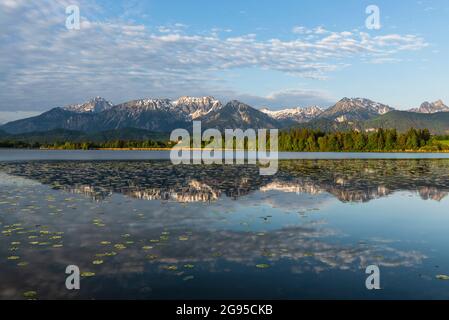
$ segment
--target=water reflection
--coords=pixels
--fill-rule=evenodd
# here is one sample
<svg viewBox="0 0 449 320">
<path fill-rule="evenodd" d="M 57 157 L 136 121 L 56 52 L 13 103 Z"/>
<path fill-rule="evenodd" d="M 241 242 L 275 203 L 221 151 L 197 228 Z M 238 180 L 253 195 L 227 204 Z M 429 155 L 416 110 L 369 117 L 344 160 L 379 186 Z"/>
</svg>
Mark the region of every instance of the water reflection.
<svg viewBox="0 0 449 320">
<path fill-rule="evenodd" d="M 259 190 L 263 192 L 276 191 L 291 193 L 304 193 L 315 195 L 324 193 L 333 195 L 342 202 L 365 202 L 387 196 L 399 191 L 409 191 L 418 193 L 422 199 L 440 201 L 449 194 L 449 160 L 292 160 L 281 161 L 279 171 L 275 176 L 267 177 L 259 176 L 257 167 L 248 165 L 236 166 L 173 166 L 170 162 L 158 161 L 45 162 L 32 162 L 0 164 L 0 170 L 6 173 L 38 181 L 54 188 L 87 195 L 96 200 L 102 200 L 117 192 L 137 199 L 173 201 L 186 203 L 191 202 L 211 202 L 225 196 L 235 199 Z"/>
<path fill-rule="evenodd" d="M 447 244 L 442 213 L 447 206 L 444 198 L 449 190 L 448 160 L 347 161 L 282 161 L 277 176 L 260 177 L 258 168 L 253 166 L 175 166 L 163 161 L 47 162 L 0 163 L 0 274 L 9 274 L 0 283 L 0 298 L 23 298 L 23 293 L 33 289 L 40 299 L 53 298 L 312 298 L 346 297 L 367 298 L 364 288 L 364 267 L 374 263 L 382 268 L 385 279 L 392 278 L 397 284 L 406 274 L 417 278 L 419 288 L 434 279 L 436 271 L 425 265 L 428 260 L 434 261 L 439 243 L 427 236 L 425 244 L 412 233 L 402 233 L 404 220 L 389 220 L 391 213 L 408 212 L 407 226 L 418 226 L 421 233 L 430 230 Z M 83 278 L 81 292 L 71 292 L 64 288 L 65 266 L 75 264 L 93 276 Z M 426 213 L 427 217 L 437 216 L 441 229 L 435 231 L 434 222 L 409 219 L 420 214 L 418 207 L 423 204 L 435 206 Z M 438 291 L 431 297 L 444 297 L 448 291 L 435 285 L 429 291 L 421 290 L 416 293 Z M 390 288 L 377 294 L 403 298 Z M 440 252 L 438 265 L 443 267 L 447 258 Z M 407 195 L 407 202 L 403 202 L 404 190 Z M 437 200 L 425 203 L 422 199 Z M 389 210 L 396 205 L 399 211 Z M 365 202 L 384 197 L 380 201 Z M 410 197 L 410 192 L 420 197 Z"/>
</svg>

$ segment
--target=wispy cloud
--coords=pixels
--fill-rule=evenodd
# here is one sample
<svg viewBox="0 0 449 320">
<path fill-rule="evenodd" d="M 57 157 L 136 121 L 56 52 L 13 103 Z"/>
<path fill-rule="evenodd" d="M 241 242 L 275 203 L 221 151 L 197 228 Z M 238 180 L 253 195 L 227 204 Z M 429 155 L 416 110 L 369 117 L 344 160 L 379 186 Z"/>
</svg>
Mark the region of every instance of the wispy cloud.
<svg viewBox="0 0 449 320">
<path fill-rule="evenodd" d="M 0 26 L 2 33 L 0 40 L 0 90 L 1 110 L 45 108 L 54 105 L 76 102 L 89 96 L 100 95 L 120 101 L 129 97 L 156 96 L 176 96 L 221 87 L 222 93 L 230 88 L 217 76 L 221 71 L 245 68 L 256 68 L 275 71 L 303 78 L 325 79 L 332 73 L 348 65 L 353 60 L 392 61 L 397 53 L 418 50 L 428 45 L 420 36 L 394 34 L 375 36 L 365 33 L 351 31 L 335 32 L 319 27 L 311 29 L 296 26 L 293 31 L 297 38 L 288 40 L 276 39 L 261 40 L 255 33 L 232 37 L 212 30 L 207 34 L 191 34 L 187 26 L 180 24 L 150 27 L 121 19 L 113 20 L 95 20 L 83 15 L 81 30 L 66 30 L 65 25 L 65 7 L 69 4 L 66 0 L 46 1 L 0 0 Z M 78 1 L 83 13 L 83 8 L 95 7 L 92 2 Z M 274 95 L 271 102 L 290 101 L 284 97 Z M 302 37 L 311 33 L 314 37 Z"/>
</svg>

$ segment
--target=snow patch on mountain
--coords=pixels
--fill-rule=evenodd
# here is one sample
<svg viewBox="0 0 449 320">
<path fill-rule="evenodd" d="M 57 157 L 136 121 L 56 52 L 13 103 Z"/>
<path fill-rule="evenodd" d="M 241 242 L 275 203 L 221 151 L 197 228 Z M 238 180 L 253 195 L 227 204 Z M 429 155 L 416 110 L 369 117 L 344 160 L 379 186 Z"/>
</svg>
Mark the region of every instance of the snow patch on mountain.
<svg viewBox="0 0 449 320">
<path fill-rule="evenodd" d="M 449 108 L 447 105 L 446 106 L 442 100 L 439 100 L 432 103 L 425 101 L 427 102 L 422 103 L 420 107 L 419 108 L 415 108 L 408 110 L 411 112 L 430 114 L 441 112 L 449 112 Z"/>
<path fill-rule="evenodd" d="M 173 109 L 180 111 L 185 114 L 186 117 L 192 120 L 194 120 L 206 115 L 211 112 L 219 109 L 222 107 L 222 103 L 218 100 L 213 97 L 209 96 L 205 97 L 189 97 L 185 96 L 171 103 Z"/>
<path fill-rule="evenodd" d="M 360 108 L 365 109 L 368 111 L 382 115 L 387 113 L 393 110 L 394 109 L 386 105 L 364 98 L 343 98 L 339 103 L 341 108 L 349 110 L 350 111 L 353 109 Z"/>
<path fill-rule="evenodd" d="M 176 116 L 185 120 L 194 120 L 222 107 L 222 105 L 220 101 L 212 97 L 182 97 L 174 101 L 169 99 L 144 99 L 136 100 L 122 104 L 116 107 L 127 110 L 133 114 L 137 114 L 146 111 L 161 111 L 174 114 Z"/>
<path fill-rule="evenodd" d="M 109 109 L 113 107 L 112 103 L 100 97 L 96 97 L 85 103 L 81 104 L 76 104 L 67 106 L 62 109 L 64 109 L 68 111 L 79 113 L 98 113 Z"/>
<path fill-rule="evenodd" d="M 271 111 L 270 109 L 266 107 L 261 109 L 260 111 L 266 114 L 272 118 L 278 120 L 291 120 L 299 123 L 306 122 L 319 116 L 324 110 L 317 106 L 311 106 L 307 107 L 301 108 L 303 107 L 292 108 L 275 111 Z"/>
</svg>

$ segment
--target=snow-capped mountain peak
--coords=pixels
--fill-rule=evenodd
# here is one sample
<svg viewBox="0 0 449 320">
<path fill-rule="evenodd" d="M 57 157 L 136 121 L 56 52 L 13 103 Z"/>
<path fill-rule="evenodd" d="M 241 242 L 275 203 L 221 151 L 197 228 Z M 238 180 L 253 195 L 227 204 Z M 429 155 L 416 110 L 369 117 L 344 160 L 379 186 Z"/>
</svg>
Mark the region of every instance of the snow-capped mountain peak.
<svg viewBox="0 0 449 320">
<path fill-rule="evenodd" d="M 203 97 L 192 97 L 184 96 L 175 101 L 171 103 L 173 109 L 180 111 L 185 114 L 186 117 L 194 120 L 199 118 L 209 113 L 222 107 L 222 103 L 218 100 L 213 97 L 209 96 Z"/>
<path fill-rule="evenodd" d="M 185 96 L 177 99 L 178 100 L 162 99 L 144 99 L 136 100 L 119 105 L 118 107 L 122 109 L 129 110 L 132 114 L 148 111 L 160 111 L 170 113 L 178 118 L 186 120 L 194 120 L 203 116 L 214 110 L 219 109 L 222 105 L 220 101 L 212 97 L 189 97 Z"/>
<path fill-rule="evenodd" d="M 339 105 L 342 106 L 347 109 L 353 109 L 360 108 L 365 109 L 371 112 L 381 115 L 385 114 L 393 110 L 392 108 L 386 105 L 364 98 L 344 98 L 338 102 Z"/>
<path fill-rule="evenodd" d="M 382 115 L 394 110 L 394 109 L 386 105 L 364 98 L 344 98 L 339 101 L 333 106 L 325 110 L 320 116 L 321 117 L 329 120 L 333 120 L 338 123 L 345 123 L 343 122 L 353 123 L 357 121 L 364 121 L 377 116 Z"/>
<path fill-rule="evenodd" d="M 310 120 L 319 116 L 324 110 L 317 106 L 312 106 L 308 107 L 301 108 L 303 107 L 290 108 L 281 110 L 273 111 L 266 107 L 259 110 L 268 115 L 272 118 L 278 120 L 291 120 L 299 123 L 306 122 Z"/>
<path fill-rule="evenodd" d="M 410 112 L 415 112 L 420 113 L 431 114 L 441 112 L 449 112 L 449 107 L 445 105 L 443 101 L 439 100 L 432 103 L 425 101 L 427 102 L 422 103 L 420 107 L 411 109 Z"/>
<path fill-rule="evenodd" d="M 62 109 L 64 109 L 68 111 L 79 113 L 98 113 L 109 109 L 113 107 L 112 103 L 100 97 L 96 97 L 85 103 L 81 104 L 76 104 L 67 106 Z"/>
</svg>

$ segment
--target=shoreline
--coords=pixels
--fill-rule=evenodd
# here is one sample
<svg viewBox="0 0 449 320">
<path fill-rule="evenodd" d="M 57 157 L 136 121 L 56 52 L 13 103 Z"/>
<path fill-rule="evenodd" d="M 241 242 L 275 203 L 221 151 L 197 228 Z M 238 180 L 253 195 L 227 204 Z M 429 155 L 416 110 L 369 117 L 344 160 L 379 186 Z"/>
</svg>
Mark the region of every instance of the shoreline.
<svg viewBox="0 0 449 320">
<path fill-rule="evenodd" d="M 2 150 L 19 150 L 42 151 L 172 151 L 172 148 L 94 148 L 86 150 L 84 149 L 72 149 L 50 148 L 0 148 L 0 152 Z M 448 154 L 449 150 L 432 151 L 414 150 L 395 150 L 393 151 L 277 151 L 280 153 L 301 153 L 305 154 L 334 153 L 359 153 L 361 154 L 366 153 L 389 154 L 411 153 L 420 154 L 427 154 L 432 153 L 439 154 Z M 184 148 L 177 150 L 190 151 L 210 151 L 214 149 L 201 148 Z M 246 151 L 248 150 L 234 149 L 222 149 L 222 151 Z M 250 152 L 258 152 L 254 150 Z"/>
</svg>

